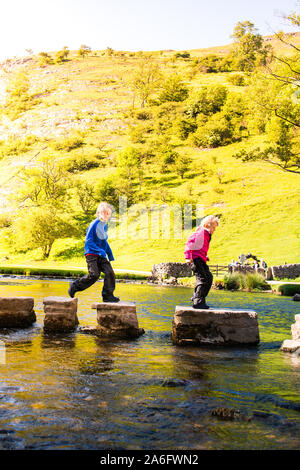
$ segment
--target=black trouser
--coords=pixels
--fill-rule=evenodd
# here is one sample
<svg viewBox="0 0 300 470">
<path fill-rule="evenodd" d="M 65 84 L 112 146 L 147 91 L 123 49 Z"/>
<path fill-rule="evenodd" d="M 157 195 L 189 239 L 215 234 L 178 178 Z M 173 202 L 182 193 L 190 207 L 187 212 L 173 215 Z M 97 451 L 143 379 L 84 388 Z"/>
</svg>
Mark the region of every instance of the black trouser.
<svg viewBox="0 0 300 470">
<path fill-rule="evenodd" d="M 192 271 L 194 272 L 196 279 L 196 284 L 193 296 L 193 303 L 195 304 L 199 303 L 207 296 L 212 285 L 213 276 L 209 269 L 208 265 L 200 258 L 193 259 L 192 267 Z"/>
<path fill-rule="evenodd" d="M 112 267 L 110 263 L 106 258 L 94 255 L 86 255 L 86 259 L 88 268 L 88 274 L 81 278 L 74 281 L 73 285 L 77 291 L 81 291 L 86 289 L 95 283 L 99 278 L 102 271 L 104 274 L 104 283 L 102 291 L 103 298 L 110 297 L 115 289 L 115 275 Z"/>
</svg>

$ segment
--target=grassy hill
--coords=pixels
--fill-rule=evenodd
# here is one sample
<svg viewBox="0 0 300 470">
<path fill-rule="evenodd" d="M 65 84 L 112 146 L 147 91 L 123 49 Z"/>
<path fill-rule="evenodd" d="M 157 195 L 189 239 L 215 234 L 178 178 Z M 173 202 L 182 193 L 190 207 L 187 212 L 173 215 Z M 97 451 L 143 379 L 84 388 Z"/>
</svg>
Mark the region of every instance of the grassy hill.
<svg viewBox="0 0 300 470">
<path fill-rule="evenodd" d="M 76 177 L 95 186 L 104 178 L 117 173 L 116 156 L 130 142 L 132 129 L 136 124 L 147 125 L 146 121 L 136 121 L 136 114 L 140 109 L 140 100 L 136 97 L 133 110 L 133 92 L 129 85 L 131 78 L 146 56 L 150 55 L 164 73 L 180 73 L 191 94 L 205 85 L 220 84 L 237 93 L 247 93 L 247 87 L 233 85 L 228 79 L 233 72 L 211 73 L 200 73 L 193 65 L 193 59 L 209 53 L 220 54 L 228 53 L 232 45 L 213 48 L 189 51 L 191 59 L 174 59 L 174 51 L 158 51 L 150 53 L 132 53 L 120 51 L 111 56 L 105 51 L 95 51 L 83 58 L 78 57 L 75 51 L 71 52 L 66 63 L 40 65 L 38 56 L 10 60 L 0 65 L 0 103 L 5 104 L 8 96 L 7 88 L 24 72 L 29 82 L 30 100 L 26 103 L 27 109 L 12 117 L 3 111 L 0 116 L 1 151 L 0 170 L 0 210 L 2 214 L 11 213 L 14 207 L 11 196 L 21 190 L 22 182 L 19 177 L 23 168 L 35 168 L 38 152 L 57 151 L 60 159 L 65 162 L 87 156 L 98 164 L 93 168 L 77 172 Z M 204 205 L 205 214 L 221 214 L 221 224 L 214 235 L 210 251 L 210 263 L 224 264 L 241 254 L 250 252 L 264 258 L 268 264 L 296 262 L 299 257 L 299 175 L 285 172 L 264 162 L 243 163 L 232 156 L 242 148 L 248 148 L 265 143 L 265 134 L 244 137 L 241 141 L 217 148 L 200 148 L 188 142 L 181 142 L 174 136 L 174 142 L 180 155 L 190 157 L 191 163 L 183 178 L 174 171 L 166 173 L 148 164 L 139 192 L 140 181 L 134 180 L 134 186 L 142 204 L 163 203 L 160 197 L 163 193 L 171 205 L 175 201 Z M 148 236 L 137 240 L 133 230 L 140 220 L 131 217 L 128 238 L 119 240 L 115 230 L 109 231 L 110 241 L 115 257 L 114 268 L 124 269 L 150 270 L 153 264 L 164 261 L 182 261 L 185 241 L 190 232 L 184 233 L 181 239 L 152 239 Z M 5 243 L 5 224 L 1 226 L 0 264 L 34 264 L 71 266 L 84 266 L 83 251 L 83 240 L 71 238 L 56 240 L 48 261 L 42 261 L 39 250 L 20 254 L 8 252 Z M 80 138 L 83 143 L 80 148 L 70 149 L 64 146 L 68 138 Z M 71 193 L 71 204 L 75 211 L 80 209 L 78 199 Z M 277 44 L 275 38 L 265 38 L 283 52 L 282 44 Z M 209 177 L 203 178 L 203 168 L 209 166 L 211 170 Z M 294 40 L 300 42 L 300 35 L 295 35 Z"/>
</svg>

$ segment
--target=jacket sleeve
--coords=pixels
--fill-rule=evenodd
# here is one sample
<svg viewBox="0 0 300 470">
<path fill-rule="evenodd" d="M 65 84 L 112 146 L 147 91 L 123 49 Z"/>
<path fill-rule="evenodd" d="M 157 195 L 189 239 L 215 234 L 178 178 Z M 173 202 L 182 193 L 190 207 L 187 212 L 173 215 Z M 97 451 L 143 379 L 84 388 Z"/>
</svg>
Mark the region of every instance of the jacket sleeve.
<svg viewBox="0 0 300 470">
<path fill-rule="evenodd" d="M 201 230 L 199 231 L 194 233 L 189 239 L 186 244 L 184 253 L 186 259 L 191 259 L 192 257 L 192 251 L 195 250 L 201 250 L 204 244 L 204 232 L 205 231 Z"/>
<path fill-rule="evenodd" d="M 107 243 L 106 252 L 108 256 L 109 261 L 114 261 L 114 257 L 112 251 L 108 242 L 105 243 Z"/>
</svg>

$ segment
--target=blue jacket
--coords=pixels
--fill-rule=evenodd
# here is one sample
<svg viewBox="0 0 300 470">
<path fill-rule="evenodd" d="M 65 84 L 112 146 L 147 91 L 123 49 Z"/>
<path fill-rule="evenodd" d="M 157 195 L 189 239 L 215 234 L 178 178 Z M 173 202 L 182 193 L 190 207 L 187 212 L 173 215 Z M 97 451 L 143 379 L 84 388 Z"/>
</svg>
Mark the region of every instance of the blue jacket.
<svg viewBox="0 0 300 470">
<path fill-rule="evenodd" d="M 107 233 L 107 224 L 97 218 L 90 224 L 87 230 L 85 244 L 85 255 L 90 254 L 98 255 L 105 258 L 108 256 L 109 261 L 113 261 L 114 259 L 112 251 L 107 241 L 108 236 Z"/>
</svg>

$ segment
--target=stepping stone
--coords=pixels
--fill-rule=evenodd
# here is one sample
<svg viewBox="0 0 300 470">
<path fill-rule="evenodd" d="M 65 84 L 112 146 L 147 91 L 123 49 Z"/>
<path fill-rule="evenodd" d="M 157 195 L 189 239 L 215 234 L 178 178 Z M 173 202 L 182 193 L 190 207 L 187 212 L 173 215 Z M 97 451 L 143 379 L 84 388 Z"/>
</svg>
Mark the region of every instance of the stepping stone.
<svg viewBox="0 0 300 470">
<path fill-rule="evenodd" d="M 176 306 L 174 318 L 172 326 L 172 337 L 173 343 L 180 345 L 219 345 L 223 346 L 244 345 L 253 345 L 259 343 L 259 331 L 256 311 L 245 310 L 223 309 L 197 309 L 187 306 Z"/>
<path fill-rule="evenodd" d="M 115 303 L 104 302 L 100 302 L 92 304 L 92 309 L 97 309 L 97 321 L 98 325 L 94 331 L 98 336 L 106 337 L 127 338 L 135 338 L 144 333 L 144 329 L 139 328 L 136 310 L 136 305 L 131 302 L 120 301 Z"/>
<path fill-rule="evenodd" d="M 75 330 L 78 324 L 79 324 L 77 314 L 78 298 L 72 299 L 68 297 L 47 297 L 43 299 L 45 316 L 44 323 L 44 330 L 47 332 L 67 332 Z"/>
<path fill-rule="evenodd" d="M 292 337 L 293 340 L 300 340 L 300 314 L 296 314 L 295 317 L 295 323 L 291 325 L 291 329 Z"/>
<path fill-rule="evenodd" d="M 31 297 L 0 297 L 0 328 L 26 328 L 32 325 L 36 321 L 36 317 L 35 313 L 33 309 L 34 305 L 34 299 Z"/>
<path fill-rule="evenodd" d="M 288 340 L 284 340 L 283 345 L 282 343 L 281 349 L 283 352 L 287 352 L 292 353 L 298 350 L 300 351 L 300 339 L 296 340 L 290 340 L 286 339 Z"/>
</svg>

